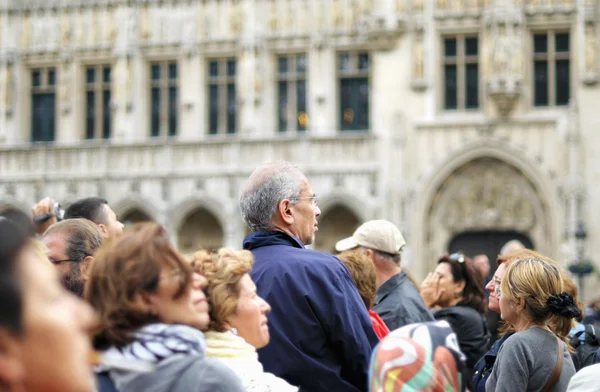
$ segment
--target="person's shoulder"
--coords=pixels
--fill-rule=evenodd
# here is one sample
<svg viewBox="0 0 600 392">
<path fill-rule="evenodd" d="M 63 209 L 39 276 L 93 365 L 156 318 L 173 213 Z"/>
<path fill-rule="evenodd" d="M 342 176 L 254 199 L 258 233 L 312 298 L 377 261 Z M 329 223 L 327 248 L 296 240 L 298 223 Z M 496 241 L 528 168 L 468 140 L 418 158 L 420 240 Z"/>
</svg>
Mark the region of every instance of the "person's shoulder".
<svg viewBox="0 0 600 392">
<path fill-rule="evenodd" d="M 189 390 L 208 391 L 230 391 L 235 392 L 240 391 L 244 391 L 241 381 L 237 375 L 231 368 L 221 361 L 216 359 L 203 357 L 197 357 L 193 360 L 191 360 L 186 368 L 181 374 L 180 381 L 185 385 L 191 385 Z"/>
</svg>

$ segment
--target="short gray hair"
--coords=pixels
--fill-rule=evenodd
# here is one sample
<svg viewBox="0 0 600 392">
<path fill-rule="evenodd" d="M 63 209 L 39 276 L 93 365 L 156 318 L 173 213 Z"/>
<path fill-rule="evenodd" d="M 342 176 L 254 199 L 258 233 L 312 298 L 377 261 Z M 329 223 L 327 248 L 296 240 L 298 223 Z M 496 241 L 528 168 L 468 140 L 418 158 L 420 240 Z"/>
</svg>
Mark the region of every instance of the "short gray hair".
<svg viewBox="0 0 600 392">
<path fill-rule="evenodd" d="M 64 233 L 66 242 L 65 252 L 67 257 L 71 260 L 81 262 L 88 256 L 93 256 L 98 248 L 102 245 L 104 238 L 98 226 L 93 222 L 83 218 L 75 218 L 73 219 L 67 219 L 50 226 L 43 236 L 46 237 L 54 233 Z"/>
<path fill-rule="evenodd" d="M 265 230 L 271 228 L 271 222 L 277 211 L 277 208 L 281 200 L 288 199 L 293 203 L 297 202 L 300 196 L 303 183 L 307 181 L 307 178 L 297 166 L 287 162 L 278 162 L 264 165 L 256 169 L 250 177 L 247 184 L 243 190 L 240 200 L 241 211 L 243 219 L 252 231 Z"/>
</svg>

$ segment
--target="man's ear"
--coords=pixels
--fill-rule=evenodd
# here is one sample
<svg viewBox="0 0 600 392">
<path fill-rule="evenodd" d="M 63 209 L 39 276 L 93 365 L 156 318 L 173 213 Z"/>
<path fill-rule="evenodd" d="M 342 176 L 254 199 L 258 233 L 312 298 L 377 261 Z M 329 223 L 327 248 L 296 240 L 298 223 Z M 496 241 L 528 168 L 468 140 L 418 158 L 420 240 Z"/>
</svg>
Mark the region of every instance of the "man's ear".
<svg viewBox="0 0 600 392">
<path fill-rule="evenodd" d="M 87 256 L 80 264 L 80 269 L 82 278 L 84 282 L 87 282 L 89 278 L 89 271 L 94 260 L 93 256 Z"/>
<path fill-rule="evenodd" d="M 23 383 L 25 372 L 21 357 L 21 347 L 18 341 L 18 338 L 4 329 L 0 328 L 0 386 L 7 386 L 9 390 L 14 390 L 13 387 Z"/>
<path fill-rule="evenodd" d="M 107 226 L 101 223 L 97 225 L 101 232 L 104 238 L 108 238 L 109 234 Z"/>
<path fill-rule="evenodd" d="M 279 202 L 278 207 L 278 212 L 280 217 L 286 224 L 290 225 L 294 223 L 294 218 L 292 208 L 291 210 L 292 205 L 291 201 L 287 199 L 284 199 Z"/>
</svg>

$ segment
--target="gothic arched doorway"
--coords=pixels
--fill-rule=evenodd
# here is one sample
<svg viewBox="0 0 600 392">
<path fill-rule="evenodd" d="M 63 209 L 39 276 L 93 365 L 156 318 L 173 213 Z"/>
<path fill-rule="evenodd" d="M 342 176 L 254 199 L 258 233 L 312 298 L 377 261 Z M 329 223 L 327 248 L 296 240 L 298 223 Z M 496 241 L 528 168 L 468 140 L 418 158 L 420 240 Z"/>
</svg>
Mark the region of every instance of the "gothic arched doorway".
<svg viewBox="0 0 600 392">
<path fill-rule="evenodd" d="M 185 254 L 189 254 L 201 249 L 205 249 L 210 251 L 219 249 L 223 246 L 224 238 L 224 231 L 216 216 L 211 212 L 204 208 L 199 208 L 190 212 L 184 219 L 178 231 L 177 241 L 179 251 Z"/>
<path fill-rule="evenodd" d="M 484 230 L 486 231 L 471 231 L 461 233 L 453 237 L 449 244 L 448 249 L 449 253 L 461 252 L 471 258 L 476 255 L 485 254 L 488 258 L 490 262 L 491 270 L 494 271 L 496 267 L 496 259 L 499 254 L 502 247 L 508 242 L 512 240 L 517 240 L 523 244 L 527 249 L 534 249 L 534 245 L 530 238 L 525 234 L 513 231 Z"/>
<path fill-rule="evenodd" d="M 341 205 L 335 205 L 322 214 L 319 220 L 319 230 L 316 234 L 314 249 L 335 254 L 335 246 L 336 242 L 352 235 L 360 223 L 355 214 L 346 207 Z"/>
<path fill-rule="evenodd" d="M 123 214 L 119 218 L 126 228 L 127 227 L 137 223 L 149 221 L 153 221 L 152 220 L 149 215 L 142 211 L 136 208 L 137 209 L 132 209 Z"/>
<path fill-rule="evenodd" d="M 431 201 L 426 219 L 424 248 L 425 262 L 429 271 L 441 254 L 467 245 L 476 250 L 475 243 L 480 240 L 481 253 L 492 252 L 487 256 L 494 262 L 497 255 L 496 242 L 508 242 L 514 234 L 517 239 L 521 238 L 525 245 L 535 244 L 542 252 L 551 247 L 549 233 L 551 229 L 548 210 L 545 200 L 535 185 L 522 171 L 500 159 L 486 157 L 472 160 L 459 167 L 447 176 L 438 187 Z M 487 238 L 485 233 L 496 233 L 497 239 Z M 476 236 L 472 233 L 483 233 Z M 472 252 L 463 248 L 466 253 Z M 471 234 L 460 237 L 464 233 Z M 486 241 L 492 242 L 485 246 Z"/>
</svg>

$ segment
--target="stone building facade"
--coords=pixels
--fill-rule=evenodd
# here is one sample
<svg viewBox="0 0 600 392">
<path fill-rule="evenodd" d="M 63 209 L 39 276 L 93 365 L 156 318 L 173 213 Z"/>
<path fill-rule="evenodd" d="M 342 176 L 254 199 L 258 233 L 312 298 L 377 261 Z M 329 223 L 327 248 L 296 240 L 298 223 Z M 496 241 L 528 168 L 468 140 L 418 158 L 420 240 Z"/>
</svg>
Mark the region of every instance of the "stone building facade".
<svg viewBox="0 0 600 392">
<path fill-rule="evenodd" d="M 284 159 L 296 163 L 309 174 L 323 212 L 315 248 L 331 250 L 336 240 L 351 233 L 362 220 L 384 217 L 399 225 L 410 243 L 404 258 L 415 275 L 422 278 L 442 253 L 459 249 L 494 254 L 502 241 L 515 237 L 566 264 L 575 258 L 574 233 L 580 221 L 588 228 L 586 254 L 600 263 L 600 206 L 600 47 L 600 2 L 596 0 L 45 0 L 0 0 L 0 198 L 3 206 L 26 209 L 47 194 L 66 204 L 89 194 L 106 197 L 124 221 L 151 219 L 164 223 L 183 252 L 200 247 L 239 246 L 247 230 L 241 220 L 237 201 L 242 183 L 260 162 Z"/>
</svg>

